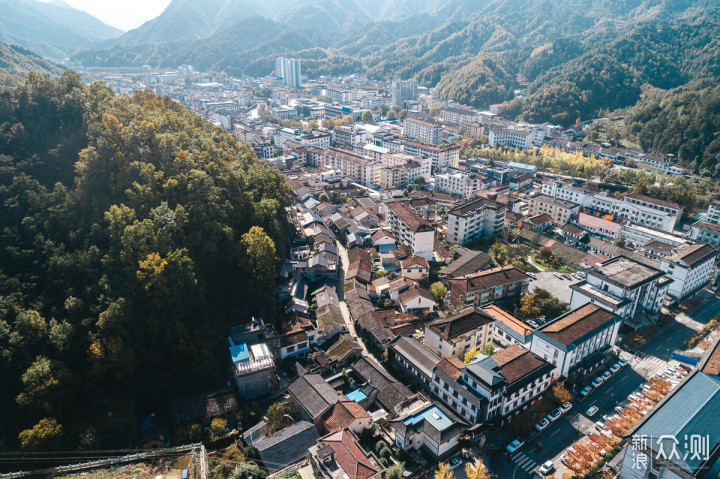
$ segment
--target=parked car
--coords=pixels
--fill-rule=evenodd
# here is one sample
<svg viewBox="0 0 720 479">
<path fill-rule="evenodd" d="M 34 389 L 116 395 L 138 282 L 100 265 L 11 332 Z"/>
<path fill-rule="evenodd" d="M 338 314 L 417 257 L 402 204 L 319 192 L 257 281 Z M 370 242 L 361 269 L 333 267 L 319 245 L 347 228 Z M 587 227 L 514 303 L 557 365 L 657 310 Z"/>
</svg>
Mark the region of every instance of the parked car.
<svg viewBox="0 0 720 479">
<path fill-rule="evenodd" d="M 607 371 L 602 374 L 603 381 L 605 381 L 611 377 L 611 372 L 609 371 Z"/>
<path fill-rule="evenodd" d="M 622 366 L 618 363 L 614 364 L 610 367 L 610 372 L 613 374 L 617 372 L 621 367 Z"/>
<path fill-rule="evenodd" d="M 555 470 L 555 466 L 553 462 L 551 461 L 547 461 L 540 466 L 539 471 L 540 475 L 543 476 L 549 475 L 551 473 Z"/>
<path fill-rule="evenodd" d="M 568 411 L 572 408 L 572 404 L 569 402 L 565 402 L 565 403 L 560 406 L 560 407 L 563 411 L 563 413 L 567 412 Z"/>
<path fill-rule="evenodd" d="M 552 274 L 554 275 L 554 276 L 559 279 L 563 279 L 562 275 L 556 272 Z"/>
<path fill-rule="evenodd" d="M 580 395 L 584 397 L 588 395 L 592 390 L 592 387 L 590 386 L 586 386 L 581 390 Z"/>
<path fill-rule="evenodd" d="M 591 382 L 592 387 L 596 388 L 600 386 L 604 381 L 604 379 L 600 376 L 599 376 L 595 378 L 592 383 Z"/>
<path fill-rule="evenodd" d="M 536 278 L 537 280 L 537 276 L 534 273 L 530 272 L 525 273 L 530 277 L 535 280 Z"/>
<path fill-rule="evenodd" d="M 462 464 L 462 459 L 458 457 L 454 457 L 449 460 L 448 465 L 451 470 L 456 468 Z"/>
<path fill-rule="evenodd" d="M 522 447 L 525 443 L 522 439 L 518 438 L 517 438 L 508 445 L 506 449 L 508 453 L 513 453 Z"/>
<path fill-rule="evenodd" d="M 597 413 L 598 411 L 598 407 L 596 406 L 591 406 L 591 407 L 587 409 L 586 414 L 587 416 L 591 417 Z"/>
<path fill-rule="evenodd" d="M 525 322 L 527 323 L 527 324 L 536 329 L 540 327 L 538 323 L 532 320 L 529 320 Z"/>
<path fill-rule="evenodd" d="M 535 427 L 537 431 L 541 431 L 545 429 L 550 423 L 550 421 L 546 418 L 544 417 L 537 423 Z"/>
<path fill-rule="evenodd" d="M 599 431 L 606 429 L 606 425 L 605 421 L 600 420 L 596 422 L 595 421 L 594 427 Z"/>
<path fill-rule="evenodd" d="M 552 422 L 554 422 L 561 417 L 564 413 L 564 412 L 561 408 L 557 408 L 548 414 L 547 418 Z"/>
<path fill-rule="evenodd" d="M 621 367 L 626 365 L 628 361 L 626 358 L 621 358 L 618 362 L 621 366 Z"/>
</svg>

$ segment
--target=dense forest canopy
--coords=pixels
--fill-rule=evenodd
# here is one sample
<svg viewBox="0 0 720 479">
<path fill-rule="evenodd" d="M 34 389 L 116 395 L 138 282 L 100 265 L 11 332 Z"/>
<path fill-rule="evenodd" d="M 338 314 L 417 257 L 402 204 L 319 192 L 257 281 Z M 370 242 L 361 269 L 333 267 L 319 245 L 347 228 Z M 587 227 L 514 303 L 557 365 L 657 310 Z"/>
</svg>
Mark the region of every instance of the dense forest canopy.
<svg viewBox="0 0 720 479">
<path fill-rule="evenodd" d="M 275 310 L 274 278 L 277 256 L 287 249 L 288 228 L 284 209 L 288 202 L 290 188 L 278 172 L 258 161 L 251 150 L 171 99 L 146 92 L 130 97 L 117 96 L 99 82 L 86 87 L 76 73 L 66 72 L 58 79 L 31 73 L 24 84 L 0 94 L 0 285 L 0 422 L 5 443 L 20 441 L 23 448 L 128 446 L 126 431 L 137 433 L 136 415 L 167 406 L 168 399 L 226 383 L 229 364 L 225 352 L 228 328 L 255 315 L 271 319 Z"/>
</svg>

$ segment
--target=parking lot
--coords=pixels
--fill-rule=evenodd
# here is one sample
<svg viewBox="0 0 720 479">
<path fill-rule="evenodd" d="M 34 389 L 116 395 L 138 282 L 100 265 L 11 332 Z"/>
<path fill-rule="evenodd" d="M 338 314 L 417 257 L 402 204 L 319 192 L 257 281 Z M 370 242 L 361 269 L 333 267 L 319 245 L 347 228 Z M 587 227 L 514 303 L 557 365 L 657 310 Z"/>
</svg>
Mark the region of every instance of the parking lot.
<svg viewBox="0 0 720 479">
<path fill-rule="evenodd" d="M 571 293 L 570 285 L 582 281 L 578 279 L 558 279 L 553 273 L 545 272 L 535 273 L 537 279 L 531 280 L 529 287 L 530 292 L 539 287 L 545 289 L 565 303 L 570 303 Z"/>
</svg>

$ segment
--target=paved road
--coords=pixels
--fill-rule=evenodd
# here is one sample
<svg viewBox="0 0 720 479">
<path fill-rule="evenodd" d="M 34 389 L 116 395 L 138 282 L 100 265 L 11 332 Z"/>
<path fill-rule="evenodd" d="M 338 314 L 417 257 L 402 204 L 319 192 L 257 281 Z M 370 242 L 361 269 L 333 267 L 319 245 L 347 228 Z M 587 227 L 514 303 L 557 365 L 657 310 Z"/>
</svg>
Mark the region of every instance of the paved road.
<svg viewBox="0 0 720 479">
<path fill-rule="evenodd" d="M 359 339 L 355 329 L 355 326 L 351 319 L 348 307 L 344 300 L 344 281 L 339 281 L 337 290 L 338 298 L 340 299 L 339 306 L 348 330 L 361 347 L 363 351 L 363 356 L 371 358 L 375 360 L 373 356 L 369 354 L 363 340 Z M 347 271 L 349 266 L 349 258 L 347 254 L 347 250 L 338 242 L 336 244 L 339 256 L 340 256 L 342 267 L 342 277 L 344 278 L 345 271 Z"/>
<path fill-rule="evenodd" d="M 709 292 L 703 290 L 698 297 L 701 301 L 700 306 L 686 314 L 679 314 L 674 322 L 664 327 L 640 349 L 646 354 L 640 359 L 624 351 L 621 352 L 621 357 L 628 357 L 629 363 L 598 388 L 584 398 L 572 400 L 573 406 L 571 410 L 530 441 L 520 450 L 513 454 L 508 462 L 504 455 L 491 460 L 491 470 L 500 478 L 522 479 L 527 478 L 537 478 L 536 468 L 547 460 L 553 460 L 557 468 L 561 466 L 559 458 L 565 450 L 576 440 L 587 434 L 593 428 L 594 423 L 604 415 L 613 412 L 614 407 L 651 376 L 677 361 L 671 360 L 672 350 L 682 349 L 684 340 L 720 313 L 720 298 Z M 591 419 L 584 414 L 590 406 L 596 406 L 599 410 Z M 537 442 L 543 442 L 542 450 L 534 450 Z"/>
</svg>

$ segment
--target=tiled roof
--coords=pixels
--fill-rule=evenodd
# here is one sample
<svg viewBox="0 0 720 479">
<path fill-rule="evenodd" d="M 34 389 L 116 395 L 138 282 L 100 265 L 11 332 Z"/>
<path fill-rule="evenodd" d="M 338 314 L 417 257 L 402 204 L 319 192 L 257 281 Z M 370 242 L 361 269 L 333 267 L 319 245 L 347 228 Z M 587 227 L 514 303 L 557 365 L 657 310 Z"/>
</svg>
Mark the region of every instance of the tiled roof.
<svg viewBox="0 0 720 479">
<path fill-rule="evenodd" d="M 461 371 L 464 366 L 464 362 L 458 358 L 454 357 L 450 357 L 441 361 L 436 367 L 453 379 L 457 381 L 457 379 L 462 375 Z"/>
<path fill-rule="evenodd" d="M 451 340 L 470 331 L 473 331 L 484 326 L 489 323 L 493 322 L 494 318 L 480 309 L 473 307 L 469 307 L 454 315 L 431 322 L 426 326 L 433 330 L 440 336 L 446 340 Z"/>
<path fill-rule="evenodd" d="M 498 306 L 493 304 L 483 308 L 483 311 L 492 316 L 495 320 L 500 322 L 507 326 L 514 331 L 524 337 L 530 336 L 533 330 L 533 329 L 520 320 Z"/>
<path fill-rule="evenodd" d="M 390 232 L 384 229 L 379 229 L 379 230 L 375 232 L 372 236 L 373 241 L 377 241 L 384 237 L 388 237 L 394 240 L 396 239 L 394 235 Z"/>
<path fill-rule="evenodd" d="M 671 251 L 675 249 L 675 246 L 657 241 L 653 240 L 649 241 L 643 245 L 643 247 L 648 248 L 652 248 L 661 250 L 666 251 Z"/>
<path fill-rule="evenodd" d="M 371 417 L 366 410 L 355 401 L 340 401 L 331 408 L 323 417 L 323 422 L 326 432 L 333 432 L 340 431 L 350 426 L 354 421 Z"/>
<path fill-rule="evenodd" d="M 325 444 L 333 449 L 335 461 L 345 473 L 349 479 L 367 479 L 378 473 L 378 469 L 370 460 L 350 436 L 347 431 L 339 431 L 322 439 Z"/>
<path fill-rule="evenodd" d="M 407 290 L 400 293 L 399 297 L 402 303 L 406 303 L 418 297 L 424 298 L 434 302 L 434 298 L 432 294 L 427 290 L 416 285 L 414 285 Z"/>
<path fill-rule="evenodd" d="M 306 454 L 308 445 L 314 444 L 319 437 L 317 430 L 311 422 L 305 421 L 300 421 L 271 435 L 262 438 L 258 440 L 253 444 L 257 449 L 266 468 L 272 472 L 279 470 L 290 464 L 294 463 Z"/>
<path fill-rule="evenodd" d="M 616 315 L 594 304 L 587 304 L 565 314 L 541 327 L 538 331 L 561 344 L 567 346 L 607 323 L 614 320 Z"/>
<path fill-rule="evenodd" d="M 468 275 L 458 278 L 449 279 L 450 284 L 456 284 L 465 292 L 476 291 L 480 291 L 520 281 L 529 279 L 530 277 L 521 271 L 514 267 L 500 267 Z"/>
<path fill-rule="evenodd" d="M 308 374 L 300 377 L 290 384 L 288 389 L 308 413 L 312 418 L 316 418 L 325 412 L 331 406 L 340 401 L 343 397 L 328 384 L 320 375 L 314 374 Z"/>
<path fill-rule="evenodd" d="M 419 216 L 403 201 L 387 202 L 387 207 L 391 210 L 411 229 L 416 232 L 421 231 L 432 231 L 433 229 L 424 219 Z"/>
<path fill-rule="evenodd" d="M 676 203 L 654 198 L 645 195 L 634 193 L 626 194 L 626 198 L 630 198 L 655 204 L 662 206 L 679 210 L 684 208 Z"/>
<path fill-rule="evenodd" d="M 414 338 L 400 336 L 395 339 L 391 345 L 396 354 L 400 354 L 417 367 L 421 369 L 423 373 L 429 377 L 432 377 L 432 371 L 437 364 L 442 360 L 426 346 Z"/>
<path fill-rule="evenodd" d="M 536 226 L 541 225 L 552 222 L 552 217 L 551 217 L 546 213 L 540 213 L 542 214 L 535 215 L 527 218 L 526 220 Z"/>
<path fill-rule="evenodd" d="M 691 226 L 706 229 L 710 229 L 716 231 L 716 232 L 720 232 L 720 225 L 704 221 L 697 221 Z"/>
<path fill-rule="evenodd" d="M 562 228 L 563 232 L 573 236 L 579 236 L 585 231 L 581 229 L 569 224 L 565 224 Z"/>
<path fill-rule="evenodd" d="M 574 221 L 581 226 L 591 229 L 603 229 L 610 232 L 615 233 L 619 232 L 621 228 L 621 225 L 617 223 L 590 215 L 584 213 L 580 213 L 575 216 Z"/>
<path fill-rule="evenodd" d="M 429 268 L 428 262 L 424 258 L 420 257 L 413 256 L 402 260 L 401 261 L 402 268 L 408 268 L 412 266 L 418 265 L 425 268 Z"/>
<path fill-rule="evenodd" d="M 704 243 L 700 243 L 692 245 L 686 247 L 674 254 L 668 257 L 668 259 L 680 260 L 688 266 L 691 267 L 709 257 L 716 255 L 717 251 L 716 249 L 709 245 Z"/>
<path fill-rule="evenodd" d="M 495 353 L 491 358 L 498 364 L 500 373 L 509 385 L 529 375 L 548 364 L 548 363 L 518 344 L 514 344 L 501 351 Z"/>
</svg>

